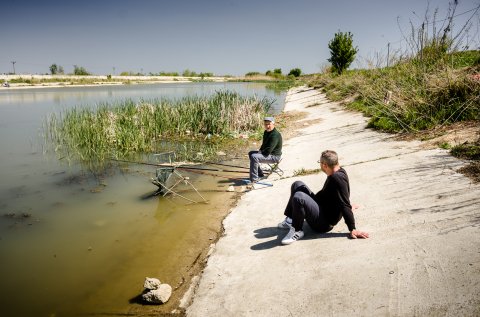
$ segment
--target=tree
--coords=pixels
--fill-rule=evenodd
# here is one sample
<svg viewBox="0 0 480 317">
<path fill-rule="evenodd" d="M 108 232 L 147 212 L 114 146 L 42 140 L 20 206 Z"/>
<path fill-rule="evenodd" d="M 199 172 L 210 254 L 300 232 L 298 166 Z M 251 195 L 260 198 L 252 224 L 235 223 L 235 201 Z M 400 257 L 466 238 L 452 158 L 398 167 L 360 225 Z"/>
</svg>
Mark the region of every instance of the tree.
<svg viewBox="0 0 480 317">
<path fill-rule="evenodd" d="M 81 66 L 74 65 L 74 75 L 90 75 L 90 73 L 83 67 L 79 67 Z"/>
<path fill-rule="evenodd" d="M 49 68 L 51 75 L 60 74 L 64 74 L 64 70 L 62 66 L 56 64 L 52 64 Z"/>
<path fill-rule="evenodd" d="M 183 71 L 182 76 L 185 77 L 197 77 L 198 75 L 195 71 L 191 71 L 188 69 L 187 69 Z"/>
<path fill-rule="evenodd" d="M 273 72 L 275 73 L 273 74 L 282 74 L 282 72 L 281 68 L 277 68 L 276 69 L 275 68 Z"/>
<path fill-rule="evenodd" d="M 358 48 L 353 46 L 353 41 L 352 39 L 353 35 L 351 32 L 345 33 L 339 31 L 339 32 L 335 34 L 334 39 L 329 42 L 328 46 L 330 50 L 331 56 L 328 60 L 332 65 L 332 70 L 338 74 L 341 74 L 348 68 L 355 58 L 356 53 L 358 52 Z"/>
<path fill-rule="evenodd" d="M 58 66 L 55 64 L 53 64 L 49 67 L 51 75 L 54 75 L 58 73 Z"/>
<path fill-rule="evenodd" d="M 301 74 L 301 69 L 297 68 L 293 68 L 295 69 L 291 69 L 288 75 L 293 75 L 295 77 L 299 77 Z"/>
</svg>

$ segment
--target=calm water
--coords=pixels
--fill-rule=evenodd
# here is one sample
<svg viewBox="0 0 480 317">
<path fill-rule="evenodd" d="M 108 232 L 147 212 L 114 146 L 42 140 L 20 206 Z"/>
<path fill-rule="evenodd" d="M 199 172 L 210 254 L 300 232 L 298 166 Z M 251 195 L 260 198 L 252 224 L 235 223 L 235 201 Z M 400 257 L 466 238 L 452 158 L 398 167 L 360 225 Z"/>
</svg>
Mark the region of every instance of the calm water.
<svg viewBox="0 0 480 317">
<path fill-rule="evenodd" d="M 177 98 L 187 95 L 207 95 L 221 89 L 235 90 L 244 95 L 268 96 L 277 99 L 272 112 L 279 113 L 283 107 L 284 96 L 267 90 L 260 84 L 236 83 L 182 83 L 168 84 L 14 90 L 0 89 L 0 311 L 2 316 L 66 316 L 82 314 L 117 314 L 139 312 L 139 305 L 130 301 L 142 291 L 143 280 L 147 276 L 156 277 L 174 286 L 178 285 L 178 265 L 183 265 L 198 256 L 198 250 L 190 246 L 208 246 L 220 228 L 218 223 L 209 221 L 215 214 L 215 210 L 226 207 L 225 201 L 234 198 L 234 194 L 224 193 L 228 182 L 194 174 L 190 175 L 192 182 L 201 189 L 209 204 L 188 204 L 180 198 L 141 198 L 155 189 L 149 181 L 153 171 L 149 167 L 134 166 L 105 176 L 100 182 L 76 166 L 71 166 L 43 150 L 42 125 L 49 114 L 75 106 L 89 106 L 102 102 L 126 99 L 145 99 L 161 97 Z M 185 188 L 190 198 L 199 198 Z"/>
</svg>

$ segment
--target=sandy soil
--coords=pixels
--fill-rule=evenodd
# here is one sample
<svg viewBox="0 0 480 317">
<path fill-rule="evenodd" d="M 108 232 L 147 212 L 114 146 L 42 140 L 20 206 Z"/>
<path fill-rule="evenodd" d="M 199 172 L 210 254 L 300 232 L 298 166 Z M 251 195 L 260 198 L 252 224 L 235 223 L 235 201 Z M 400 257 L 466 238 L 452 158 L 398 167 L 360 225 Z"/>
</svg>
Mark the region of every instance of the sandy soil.
<svg viewBox="0 0 480 317">
<path fill-rule="evenodd" d="M 456 171 L 466 163 L 449 155 L 447 150 L 432 148 L 419 141 L 398 140 L 392 136 L 365 129 L 367 119 L 360 114 L 346 111 L 338 104 L 329 102 L 318 91 L 305 88 L 290 91 L 287 97 L 286 111 L 308 112 L 307 118 L 297 124 L 301 132 L 285 142 L 282 169 L 286 172 L 284 178 L 273 180 L 275 186 L 246 193 L 224 221 L 225 232 L 213 249 L 198 284 L 193 285 L 182 301 L 190 316 L 480 316 L 480 184 L 476 184 Z M 351 183 L 351 201 L 361 206 L 355 213 L 358 228 L 369 232 L 372 238 L 364 240 L 349 240 L 343 219 L 329 234 L 316 234 L 305 225 L 305 238 L 288 246 L 282 246 L 280 242 L 286 232 L 275 227 L 282 220 L 284 207 L 288 199 L 291 182 L 303 179 L 313 190 L 319 190 L 326 178 L 325 174 L 291 177 L 296 169 L 318 169 L 317 162 L 321 150 L 332 149 L 339 153 L 341 165 L 348 171 Z"/>
</svg>

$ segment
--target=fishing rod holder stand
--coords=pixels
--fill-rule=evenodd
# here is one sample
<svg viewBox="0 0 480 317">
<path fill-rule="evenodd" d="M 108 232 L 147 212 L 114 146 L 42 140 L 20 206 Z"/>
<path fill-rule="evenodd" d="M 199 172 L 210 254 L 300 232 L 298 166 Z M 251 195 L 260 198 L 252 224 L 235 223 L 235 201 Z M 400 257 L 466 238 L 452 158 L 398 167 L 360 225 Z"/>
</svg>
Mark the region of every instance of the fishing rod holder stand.
<svg viewBox="0 0 480 317">
<path fill-rule="evenodd" d="M 197 203 L 202 202 L 206 203 L 207 201 L 198 191 L 195 187 L 190 181 L 190 177 L 186 177 L 179 173 L 175 167 L 169 167 L 161 167 L 156 169 L 156 177 L 151 179 L 151 182 L 158 187 L 156 195 L 160 195 L 161 194 L 164 198 L 167 194 L 171 194 L 182 198 L 193 203 Z M 197 201 L 193 200 L 178 193 L 179 192 L 173 189 L 183 182 L 185 185 L 189 185 L 197 194 L 204 201 Z"/>
</svg>

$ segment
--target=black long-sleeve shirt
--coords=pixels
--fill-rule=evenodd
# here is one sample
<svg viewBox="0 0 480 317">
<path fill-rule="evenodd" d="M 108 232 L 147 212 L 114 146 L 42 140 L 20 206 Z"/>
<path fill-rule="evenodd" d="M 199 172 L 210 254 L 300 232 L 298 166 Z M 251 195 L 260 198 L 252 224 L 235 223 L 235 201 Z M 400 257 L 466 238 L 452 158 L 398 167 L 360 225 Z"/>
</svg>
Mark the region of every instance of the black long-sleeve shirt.
<svg viewBox="0 0 480 317">
<path fill-rule="evenodd" d="M 343 216 L 343 218 L 350 231 L 355 230 L 355 221 L 349 198 L 350 194 L 349 180 L 346 172 L 342 167 L 338 171 L 327 177 L 323 187 L 315 196 L 316 201 L 325 213 L 330 225 L 335 226 Z"/>
<path fill-rule="evenodd" d="M 281 156 L 282 152 L 282 137 L 281 135 L 275 127 L 273 130 L 269 132 L 265 130 L 263 136 L 262 144 L 260 148 L 260 151 L 265 157 L 271 154 L 277 156 Z"/>
</svg>

